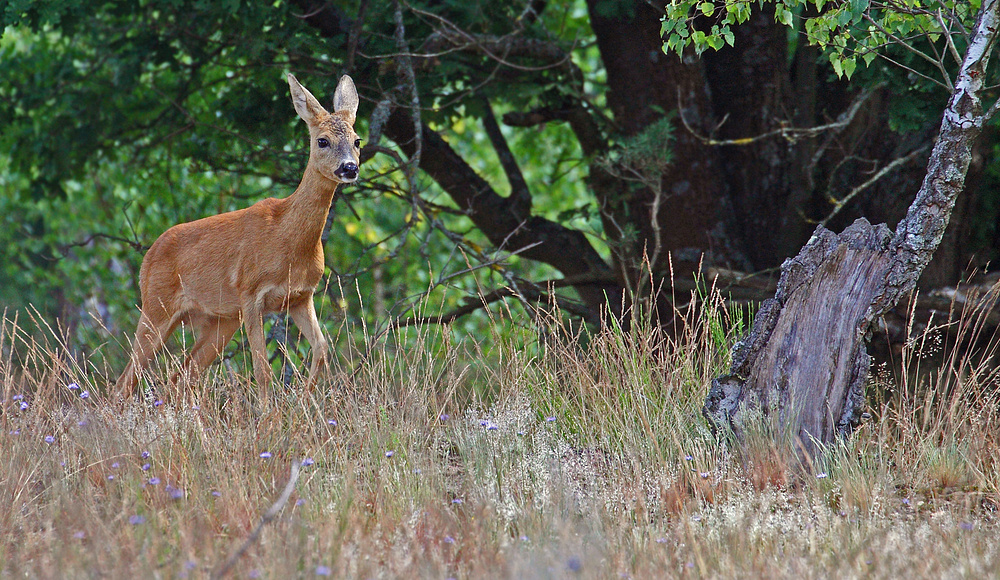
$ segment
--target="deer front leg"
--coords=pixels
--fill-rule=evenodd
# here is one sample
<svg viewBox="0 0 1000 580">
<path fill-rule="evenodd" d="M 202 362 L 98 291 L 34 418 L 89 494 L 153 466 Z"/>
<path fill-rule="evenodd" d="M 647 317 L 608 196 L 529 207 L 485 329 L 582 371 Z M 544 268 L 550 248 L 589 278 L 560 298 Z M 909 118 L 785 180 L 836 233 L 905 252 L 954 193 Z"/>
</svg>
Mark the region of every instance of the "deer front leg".
<svg viewBox="0 0 1000 580">
<path fill-rule="evenodd" d="M 313 358 L 306 386 L 306 391 L 312 391 L 317 381 L 319 370 L 327 368 L 328 361 L 327 357 L 328 345 L 316 316 L 312 293 L 308 297 L 291 307 L 288 311 L 294 322 L 310 344 Z"/>
<path fill-rule="evenodd" d="M 251 351 L 255 378 L 260 390 L 261 401 L 269 401 L 269 387 L 271 379 L 271 370 L 265 347 L 265 338 L 263 326 L 263 316 L 262 309 L 253 305 L 243 309 L 242 315 Z"/>
</svg>

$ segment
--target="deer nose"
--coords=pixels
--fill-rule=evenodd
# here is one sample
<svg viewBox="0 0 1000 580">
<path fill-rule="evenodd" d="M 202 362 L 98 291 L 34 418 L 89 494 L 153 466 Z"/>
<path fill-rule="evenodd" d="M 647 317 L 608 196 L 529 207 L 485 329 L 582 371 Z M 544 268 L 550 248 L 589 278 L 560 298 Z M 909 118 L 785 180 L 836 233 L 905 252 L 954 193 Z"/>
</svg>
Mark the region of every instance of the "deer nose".
<svg viewBox="0 0 1000 580">
<path fill-rule="evenodd" d="M 340 178 L 351 181 L 355 180 L 357 178 L 359 169 L 357 164 L 351 161 L 341 164 L 335 172 L 335 175 Z"/>
</svg>

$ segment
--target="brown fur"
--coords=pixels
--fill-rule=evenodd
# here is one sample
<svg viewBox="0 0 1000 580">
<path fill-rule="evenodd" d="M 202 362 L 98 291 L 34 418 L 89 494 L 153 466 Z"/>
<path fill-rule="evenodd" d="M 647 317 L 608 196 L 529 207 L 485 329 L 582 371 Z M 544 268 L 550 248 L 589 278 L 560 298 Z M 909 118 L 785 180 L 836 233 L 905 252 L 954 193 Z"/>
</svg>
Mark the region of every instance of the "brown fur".
<svg viewBox="0 0 1000 580">
<path fill-rule="evenodd" d="M 314 386 L 319 368 L 326 364 L 327 345 L 314 311 L 313 292 L 324 271 L 324 253 L 320 237 L 334 193 L 342 181 L 335 172 L 345 162 L 358 163 L 357 137 L 353 128 L 359 98 L 350 77 L 342 77 L 334 98 L 334 113 L 329 113 L 289 74 L 293 103 L 300 117 L 308 123 L 310 135 L 310 157 L 298 189 L 286 199 L 265 199 L 250 207 L 177 225 L 164 232 L 146 253 L 140 271 L 141 313 L 130 362 L 115 384 L 120 397 L 131 397 L 142 371 L 180 323 L 193 330 L 197 341 L 183 366 L 189 380 L 194 380 L 223 350 L 242 323 L 245 327 L 252 353 L 255 378 L 266 400 L 271 374 L 264 346 L 263 315 L 286 310 L 314 350 L 308 387 Z M 328 148 L 317 145 L 320 138 L 329 140 Z"/>
</svg>

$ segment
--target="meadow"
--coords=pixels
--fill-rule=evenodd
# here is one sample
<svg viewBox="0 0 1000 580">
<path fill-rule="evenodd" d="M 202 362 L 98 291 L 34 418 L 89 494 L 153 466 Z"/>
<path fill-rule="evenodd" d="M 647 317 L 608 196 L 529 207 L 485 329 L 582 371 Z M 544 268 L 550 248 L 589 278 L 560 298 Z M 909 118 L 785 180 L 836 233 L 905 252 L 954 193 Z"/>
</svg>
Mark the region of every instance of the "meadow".
<svg viewBox="0 0 1000 580">
<path fill-rule="evenodd" d="M 740 325 L 718 300 L 717 307 L 688 312 L 684 336 L 671 341 L 644 325 L 589 335 L 571 332 L 560 323 L 519 327 L 497 310 L 493 336 L 475 340 L 438 325 L 403 328 L 363 340 L 365 348 L 339 349 L 331 370 L 313 393 L 276 386 L 272 400 L 259 403 L 245 364 L 217 364 L 198 387 L 169 393 L 162 384 L 178 361 L 167 355 L 150 374 L 165 398 L 120 403 L 107 397 L 118 361 L 68 356 L 69 347 L 41 320 L 7 313 L 0 323 L 0 576 L 42 578 L 315 578 L 753 578 L 951 578 L 996 576 L 1000 557 L 996 511 L 1000 495 L 1000 446 L 991 348 L 974 355 L 954 347 L 956 333 L 932 327 L 903 349 L 900 370 L 877 368 L 870 388 L 882 401 L 854 437 L 807 463 L 791 459 L 791 442 L 763 421 L 738 442 L 714 434 L 699 412 L 711 378 L 727 369 L 728 347 Z M 966 336 L 979 328 L 981 318 L 963 317 Z"/>
</svg>

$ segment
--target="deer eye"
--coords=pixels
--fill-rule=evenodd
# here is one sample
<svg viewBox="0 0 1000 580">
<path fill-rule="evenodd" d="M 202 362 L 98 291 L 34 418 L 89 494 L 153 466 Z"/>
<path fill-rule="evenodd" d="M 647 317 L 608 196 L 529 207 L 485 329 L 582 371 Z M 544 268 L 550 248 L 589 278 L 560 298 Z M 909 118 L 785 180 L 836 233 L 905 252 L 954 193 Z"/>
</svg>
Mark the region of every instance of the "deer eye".
<svg viewBox="0 0 1000 580">
<path fill-rule="evenodd" d="M 356 139 L 354 143 L 354 147 L 356 148 L 360 148 L 361 144 L 361 139 Z"/>
<path fill-rule="evenodd" d="M 328 139 L 324 138 L 319 138 L 317 141 L 318 146 L 321 148 L 325 148 L 329 147 L 330 143 Z"/>
</svg>

